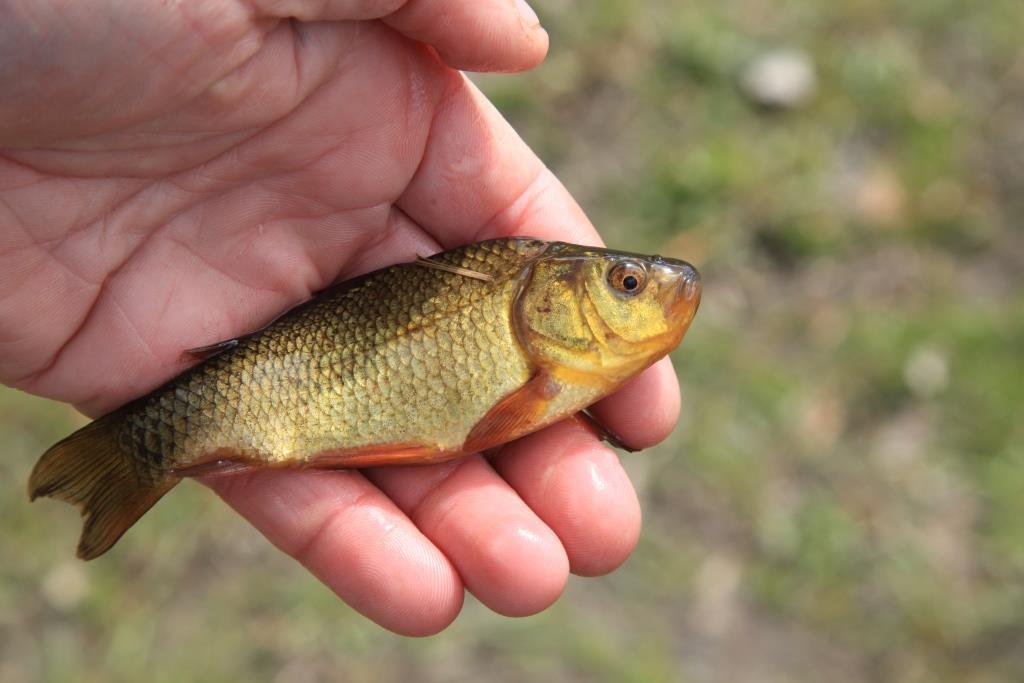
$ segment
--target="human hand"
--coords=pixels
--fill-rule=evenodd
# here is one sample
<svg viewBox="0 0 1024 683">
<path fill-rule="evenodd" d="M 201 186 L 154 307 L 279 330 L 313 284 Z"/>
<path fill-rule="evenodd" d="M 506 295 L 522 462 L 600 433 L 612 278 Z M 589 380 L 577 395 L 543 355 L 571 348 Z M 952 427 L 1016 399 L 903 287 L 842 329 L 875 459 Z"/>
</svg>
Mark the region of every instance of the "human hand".
<svg viewBox="0 0 1024 683">
<path fill-rule="evenodd" d="M 547 36 L 509 0 L 222 1 L 114 3 L 107 0 L 0 1 L 0 65 L 0 138 L 0 381 L 71 404 L 96 416 L 152 389 L 184 369 L 181 350 L 244 334 L 333 281 L 440 249 L 496 236 L 519 234 L 597 244 L 598 236 L 568 194 L 458 69 L 519 70 L 541 61 Z M 205 482 L 280 548 L 294 557 L 354 608 L 391 630 L 411 635 L 437 632 L 457 616 L 466 587 L 494 611 L 512 616 L 539 612 L 559 595 L 570 571 L 588 576 L 608 572 L 623 562 L 635 545 L 641 520 L 636 496 L 617 458 L 588 430 L 568 421 L 508 445 L 487 459 L 477 456 L 442 465 L 350 471 L 262 471 Z M 678 387 L 666 360 L 594 409 L 630 446 L 643 447 L 662 440 L 677 419 Z"/>
</svg>

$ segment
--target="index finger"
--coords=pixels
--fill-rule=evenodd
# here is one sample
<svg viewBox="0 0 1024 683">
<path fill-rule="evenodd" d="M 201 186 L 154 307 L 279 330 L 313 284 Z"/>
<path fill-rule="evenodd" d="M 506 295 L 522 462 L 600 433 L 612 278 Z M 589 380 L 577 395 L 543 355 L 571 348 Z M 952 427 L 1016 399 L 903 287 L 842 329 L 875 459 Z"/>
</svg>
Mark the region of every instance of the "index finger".
<svg viewBox="0 0 1024 683">
<path fill-rule="evenodd" d="M 548 37 L 535 13 L 524 0 L 251 0 L 257 12 L 264 16 L 283 18 L 293 17 L 306 22 L 379 19 L 403 35 L 434 47 L 445 62 L 453 68 L 480 71 L 518 71 L 534 67 L 545 57 L 548 45 Z"/>
</svg>

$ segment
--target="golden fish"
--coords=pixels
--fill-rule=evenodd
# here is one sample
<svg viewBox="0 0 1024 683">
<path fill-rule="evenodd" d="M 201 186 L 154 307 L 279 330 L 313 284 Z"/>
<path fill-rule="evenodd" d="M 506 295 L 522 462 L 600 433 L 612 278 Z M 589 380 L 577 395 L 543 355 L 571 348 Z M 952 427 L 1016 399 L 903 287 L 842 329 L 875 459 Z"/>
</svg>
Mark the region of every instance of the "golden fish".
<svg viewBox="0 0 1024 683">
<path fill-rule="evenodd" d="M 696 311 L 701 293 L 699 274 L 686 262 L 525 238 L 482 242 L 375 272 L 325 291 L 254 334 L 192 351 L 204 361 L 160 388 L 87 425 L 45 452 L 28 481 L 31 499 L 49 495 L 80 507 L 84 520 L 78 555 L 87 560 L 106 552 L 130 526 L 183 477 L 265 466 L 340 468 L 436 462 L 495 447 L 585 409 L 679 345 Z"/>
</svg>

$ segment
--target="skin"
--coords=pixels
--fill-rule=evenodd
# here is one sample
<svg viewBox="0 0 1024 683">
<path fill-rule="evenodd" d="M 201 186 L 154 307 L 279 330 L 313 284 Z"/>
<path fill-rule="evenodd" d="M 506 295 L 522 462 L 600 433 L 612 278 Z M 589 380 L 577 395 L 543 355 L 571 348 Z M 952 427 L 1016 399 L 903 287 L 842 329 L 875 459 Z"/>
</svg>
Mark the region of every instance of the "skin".
<svg viewBox="0 0 1024 683">
<path fill-rule="evenodd" d="M 538 65 L 548 48 L 544 31 L 507 0 L 136 1 L 90 0 L 0 0 L 0 190 L 0 381 L 69 404 L 94 417 L 150 390 L 183 369 L 182 350 L 248 332 L 330 282 L 458 244 L 515 233 L 599 245 L 600 237 L 562 186 L 459 70 L 517 71 Z M 479 455 L 444 465 L 345 472 L 267 471 L 208 480 L 207 484 L 283 551 L 291 555 L 354 608 L 388 629 L 413 636 L 439 632 L 458 615 L 466 588 L 497 613 L 522 616 L 543 610 L 560 595 L 569 574 L 600 575 L 620 565 L 634 548 L 641 524 L 637 498 L 615 454 L 578 423 L 565 422 L 507 446 L 487 460 Z M 595 408 L 597 415 L 632 447 L 647 447 L 667 436 L 678 415 L 678 386 L 665 360 Z"/>
</svg>

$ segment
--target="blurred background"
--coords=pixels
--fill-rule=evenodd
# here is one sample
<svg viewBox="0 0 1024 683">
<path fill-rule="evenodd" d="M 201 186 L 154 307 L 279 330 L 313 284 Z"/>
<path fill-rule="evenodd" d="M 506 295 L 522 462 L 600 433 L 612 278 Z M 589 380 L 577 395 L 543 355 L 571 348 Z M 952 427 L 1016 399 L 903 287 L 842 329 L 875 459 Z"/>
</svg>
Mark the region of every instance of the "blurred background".
<svg viewBox="0 0 1024 683">
<path fill-rule="evenodd" d="M 686 0 L 535 0 L 553 42 L 549 60 L 533 74 L 475 79 L 576 195 L 611 246 L 689 259 L 704 273 L 706 298 L 692 330 L 675 357 L 685 401 L 681 424 L 667 444 L 624 458 L 645 508 L 645 533 L 631 561 L 608 578 L 572 580 L 564 597 L 545 614 L 517 621 L 494 616 L 470 598 L 460 619 L 439 637 L 412 641 L 386 633 L 353 613 L 199 486 L 182 486 L 144 519 L 114 554 L 87 565 L 71 558 L 79 529 L 74 513 L 57 504 L 27 505 L 23 485 L 38 454 L 83 421 L 69 408 L 0 387 L 0 681 L 358 680 L 775 681 L 1024 681 L 1024 117 L 1024 4 L 1017 0 Z"/>
</svg>

